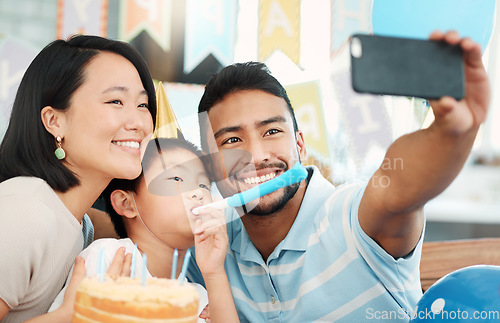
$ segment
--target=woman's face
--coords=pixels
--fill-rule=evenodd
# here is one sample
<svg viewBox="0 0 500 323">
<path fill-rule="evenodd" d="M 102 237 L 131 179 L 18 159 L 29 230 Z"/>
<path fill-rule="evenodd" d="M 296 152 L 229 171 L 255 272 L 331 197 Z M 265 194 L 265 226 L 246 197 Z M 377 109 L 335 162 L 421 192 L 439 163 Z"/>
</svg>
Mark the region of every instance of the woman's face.
<svg viewBox="0 0 500 323">
<path fill-rule="evenodd" d="M 210 181 L 202 162 L 194 153 L 182 148 L 174 148 L 163 153 L 163 164 L 158 157 L 144 173 L 135 200 L 140 213 L 143 220 L 150 230 L 163 241 L 172 246 L 187 248 L 193 245 L 193 235 L 191 227 L 193 219 L 192 209 L 199 206 L 212 202 L 210 190 Z M 156 185 L 154 189 L 147 184 L 151 181 L 150 175 L 156 177 Z"/>
<path fill-rule="evenodd" d="M 64 161 L 69 169 L 76 173 L 81 180 L 108 181 L 114 178 L 134 179 L 141 173 L 141 158 L 139 144 L 146 136 L 153 131 L 153 123 L 151 114 L 148 108 L 148 97 L 137 71 L 133 64 L 120 55 L 109 52 L 102 52 L 90 61 L 85 69 L 84 82 L 73 94 L 69 108 L 65 113 L 65 125 L 62 146 L 66 153 Z"/>
</svg>

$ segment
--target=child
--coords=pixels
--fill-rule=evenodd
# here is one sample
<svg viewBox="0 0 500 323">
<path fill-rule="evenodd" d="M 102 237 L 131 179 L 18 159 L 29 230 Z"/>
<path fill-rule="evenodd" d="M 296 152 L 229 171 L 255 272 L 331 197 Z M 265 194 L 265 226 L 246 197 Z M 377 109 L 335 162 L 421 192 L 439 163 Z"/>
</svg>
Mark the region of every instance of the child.
<svg viewBox="0 0 500 323">
<path fill-rule="evenodd" d="M 203 155 L 194 145 L 182 139 L 158 138 L 149 142 L 143 158 L 143 175 L 132 181 L 114 180 L 103 194 L 107 207 L 117 233 L 122 239 L 98 239 L 80 254 L 85 260 L 87 276 L 95 275 L 97 271 L 98 252 L 100 248 L 106 255 L 105 268 L 109 266 L 114 255 L 120 247 L 125 247 L 127 253 L 133 253 L 135 243 L 138 249 L 135 268 L 136 278 L 141 276 L 143 253 L 147 254 L 147 277 L 171 278 L 172 261 L 174 250 L 178 248 L 178 260 L 175 277 L 179 276 L 182 266 L 184 256 L 188 249 L 195 245 L 196 251 L 196 260 L 205 278 L 210 306 L 210 318 L 212 322 L 230 322 L 238 320 L 224 267 L 224 262 L 228 242 L 224 217 L 221 211 L 212 209 L 202 212 L 196 217 L 192 212 L 192 208 L 212 202 L 210 191 L 210 181 L 205 165 L 202 160 Z M 201 285 L 195 285 L 200 292 L 200 312 L 207 303 L 207 293 Z"/>
</svg>

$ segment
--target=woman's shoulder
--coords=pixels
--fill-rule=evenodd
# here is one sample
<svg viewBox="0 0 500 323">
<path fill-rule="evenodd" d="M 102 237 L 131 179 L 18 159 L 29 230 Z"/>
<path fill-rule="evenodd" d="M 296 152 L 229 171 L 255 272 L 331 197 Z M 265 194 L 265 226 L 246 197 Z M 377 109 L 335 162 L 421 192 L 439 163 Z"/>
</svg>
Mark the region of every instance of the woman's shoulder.
<svg viewBox="0 0 500 323">
<path fill-rule="evenodd" d="M 54 190 L 42 179 L 35 177 L 20 176 L 12 178 L 0 183 L 0 210 L 7 215 L 17 214 L 19 219 L 27 220 L 28 218 L 35 219 L 38 223 L 42 222 L 51 223 L 58 222 L 60 217 L 55 215 L 64 212 L 68 217 L 72 216 L 59 198 Z"/>
<path fill-rule="evenodd" d="M 0 183 L 0 213 L 4 215 L 12 220 L 12 214 L 16 214 L 18 219 L 27 221 L 29 217 L 34 218 L 40 218 L 40 214 L 50 213 L 50 202 L 55 200 L 57 196 L 47 183 L 42 179 L 34 177 L 15 177 Z M 47 216 L 42 219 L 48 221 Z"/>
<path fill-rule="evenodd" d="M 52 207 L 57 196 L 47 183 L 39 178 L 31 177 L 15 177 L 0 183 L 0 229 L 2 237 L 0 241 L 12 243 L 16 241 L 21 241 L 25 245 L 27 250 L 29 244 L 34 245 L 43 241 L 47 241 L 48 237 L 52 236 L 56 229 L 61 227 L 60 217 L 55 213 Z"/>
<path fill-rule="evenodd" d="M 33 196 L 35 192 L 43 191 L 47 191 L 52 190 L 48 184 L 44 180 L 37 177 L 21 176 L 17 176 L 4 181 L 0 183 L 0 197 L 9 196 Z"/>
</svg>

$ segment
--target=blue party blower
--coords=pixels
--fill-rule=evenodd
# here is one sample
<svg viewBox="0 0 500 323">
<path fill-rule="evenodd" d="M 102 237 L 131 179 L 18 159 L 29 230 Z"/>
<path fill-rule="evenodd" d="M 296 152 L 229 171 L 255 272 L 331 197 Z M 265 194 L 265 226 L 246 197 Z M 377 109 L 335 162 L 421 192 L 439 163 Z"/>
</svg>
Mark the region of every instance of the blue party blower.
<svg viewBox="0 0 500 323">
<path fill-rule="evenodd" d="M 240 193 L 233 195 L 222 200 L 207 204 L 194 209 L 193 210 L 193 214 L 199 214 L 199 211 L 206 208 L 222 209 L 230 207 L 240 207 L 256 199 L 282 188 L 299 182 L 307 178 L 307 170 L 302 166 L 300 162 L 297 162 L 294 166 L 279 176 L 273 179 Z"/>
</svg>

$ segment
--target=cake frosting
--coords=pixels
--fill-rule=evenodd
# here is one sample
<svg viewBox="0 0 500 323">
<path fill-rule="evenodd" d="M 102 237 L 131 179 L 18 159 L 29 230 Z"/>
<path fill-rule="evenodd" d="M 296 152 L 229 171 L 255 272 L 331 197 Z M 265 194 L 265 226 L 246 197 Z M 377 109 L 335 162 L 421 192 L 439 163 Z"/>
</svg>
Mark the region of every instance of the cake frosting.
<svg viewBox="0 0 500 323">
<path fill-rule="evenodd" d="M 199 295 L 195 287 L 188 284 L 181 284 L 176 280 L 157 278 L 148 278 L 144 287 L 141 279 L 134 279 L 127 277 L 112 277 L 106 275 L 102 283 L 98 277 L 86 277 L 77 290 L 73 323 L 102 322 L 111 322 L 115 323 L 128 322 L 169 322 L 173 323 L 196 322 L 198 317 L 198 309 Z"/>
</svg>

